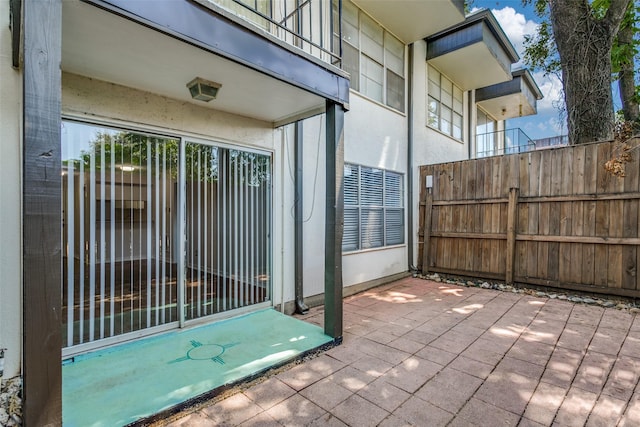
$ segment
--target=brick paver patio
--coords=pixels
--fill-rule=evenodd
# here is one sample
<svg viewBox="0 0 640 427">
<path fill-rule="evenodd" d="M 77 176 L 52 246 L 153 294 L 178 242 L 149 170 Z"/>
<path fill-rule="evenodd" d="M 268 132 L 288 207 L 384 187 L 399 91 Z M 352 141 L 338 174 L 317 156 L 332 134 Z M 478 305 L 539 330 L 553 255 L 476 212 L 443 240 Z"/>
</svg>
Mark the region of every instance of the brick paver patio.
<svg viewBox="0 0 640 427">
<path fill-rule="evenodd" d="M 261 426 L 406 426 L 640 426 L 640 318 L 624 311 L 526 295 L 452 285 L 414 278 L 408 278 L 344 299 L 344 343 L 311 360 L 274 375 L 221 401 L 198 407 L 162 423 L 173 427 L 222 425 Z M 315 309 L 302 318 L 320 324 L 323 318 L 322 310 Z"/>
</svg>

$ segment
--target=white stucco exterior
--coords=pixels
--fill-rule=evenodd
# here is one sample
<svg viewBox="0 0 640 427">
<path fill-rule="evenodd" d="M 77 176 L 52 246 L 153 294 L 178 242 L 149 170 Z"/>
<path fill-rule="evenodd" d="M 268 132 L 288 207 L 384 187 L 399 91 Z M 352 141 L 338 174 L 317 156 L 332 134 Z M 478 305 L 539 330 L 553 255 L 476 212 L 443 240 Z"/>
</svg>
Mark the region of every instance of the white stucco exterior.
<svg viewBox="0 0 640 427">
<path fill-rule="evenodd" d="M 2 245 L 0 252 L 0 348 L 6 348 L 5 357 L 4 378 L 9 378 L 20 374 L 21 346 L 21 330 L 22 326 L 21 309 L 22 300 L 21 296 L 22 282 L 21 260 L 22 256 L 21 212 L 21 189 L 22 159 L 21 155 L 22 109 L 22 83 L 21 72 L 12 68 L 11 34 L 9 28 L 9 1 L 0 1 L 0 68 L 1 72 L 0 85 L 0 129 L 2 129 L 0 164 L 0 241 Z"/>
<path fill-rule="evenodd" d="M 345 162 L 383 169 L 403 174 L 405 185 L 404 203 L 405 211 L 405 224 L 409 207 L 407 205 L 407 154 L 408 124 L 406 115 L 370 100 L 351 90 L 351 109 L 345 116 Z M 397 246 L 362 251 L 348 252 L 343 255 L 343 282 L 346 287 L 393 275 L 408 270 L 407 253 L 407 235 L 405 226 L 405 244 Z"/>
</svg>

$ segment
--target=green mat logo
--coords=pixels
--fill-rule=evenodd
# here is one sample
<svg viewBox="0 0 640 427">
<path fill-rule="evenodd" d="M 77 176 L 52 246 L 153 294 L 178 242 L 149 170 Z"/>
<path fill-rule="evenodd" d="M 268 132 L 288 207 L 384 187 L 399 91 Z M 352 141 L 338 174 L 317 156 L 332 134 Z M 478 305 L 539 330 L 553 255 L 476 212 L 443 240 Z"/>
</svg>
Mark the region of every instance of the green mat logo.
<svg viewBox="0 0 640 427">
<path fill-rule="evenodd" d="M 185 356 L 171 361 L 168 363 L 170 364 L 190 360 L 211 360 L 221 365 L 226 364 L 222 356 L 228 348 L 233 347 L 241 343 L 233 343 L 224 345 L 216 344 L 204 344 L 196 340 L 191 341 L 192 348 L 188 350 Z"/>
</svg>

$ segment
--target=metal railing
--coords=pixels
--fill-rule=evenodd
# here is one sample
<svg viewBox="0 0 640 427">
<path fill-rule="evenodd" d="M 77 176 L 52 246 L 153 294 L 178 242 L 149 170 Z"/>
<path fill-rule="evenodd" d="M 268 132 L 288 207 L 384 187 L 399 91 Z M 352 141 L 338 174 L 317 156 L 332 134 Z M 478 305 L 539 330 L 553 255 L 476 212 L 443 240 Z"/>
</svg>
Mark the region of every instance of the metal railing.
<svg viewBox="0 0 640 427">
<path fill-rule="evenodd" d="M 562 136 L 557 136 L 538 139 L 534 140 L 535 144 L 536 144 L 536 148 L 552 147 L 557 146 L 564 146 L 569 145 L 568 135 L 560 135 Z"/>
<path fill-rule="evenodd" d="M 341 67 L 341 0 L 208 0 L 229 11 L 279 39 L 302 50 L 323 61 Z"/>
<path fill-rule="evenodd" d="M 536 143 L 530 138 L 519 128 L 515 128 L 505 130 L 479 134 L 476 135 L 476 158 L 488 157 L 506 154 L 522 153 L 532 151 L 536 149 Z"/>
</svg>

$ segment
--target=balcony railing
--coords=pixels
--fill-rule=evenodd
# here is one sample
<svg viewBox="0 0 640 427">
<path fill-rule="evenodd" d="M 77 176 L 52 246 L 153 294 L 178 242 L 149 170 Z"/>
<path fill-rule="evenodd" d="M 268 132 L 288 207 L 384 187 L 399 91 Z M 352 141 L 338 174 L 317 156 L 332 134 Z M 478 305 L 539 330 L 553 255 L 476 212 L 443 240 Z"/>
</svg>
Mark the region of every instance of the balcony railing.
<svg viewBox="0 0 640 427">
<path fill-rule="evenodd" d="M 569 145 L 568 135 L 560 135 L 562 136 L 557 136 L 538 139 L 534 140 L 535 144 L 538 149 L 546 147 L 563 146 Z"/>
<path fill-rule="evenodd" d="M 341 67 L 341 0 L 204 0 L 223 8 L 283 41 L 323 61 Z"/>
<path fill-rule="evenodd" d="M 476 158 L 495 156 L 507 154 L 521 153 L 536 150 L 536 143 L 530 138 L 519 128 L 479 134 L 476 135 Z"/>
</svg>

